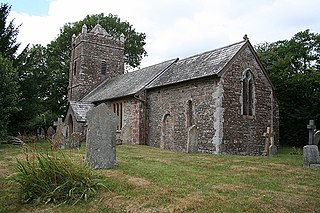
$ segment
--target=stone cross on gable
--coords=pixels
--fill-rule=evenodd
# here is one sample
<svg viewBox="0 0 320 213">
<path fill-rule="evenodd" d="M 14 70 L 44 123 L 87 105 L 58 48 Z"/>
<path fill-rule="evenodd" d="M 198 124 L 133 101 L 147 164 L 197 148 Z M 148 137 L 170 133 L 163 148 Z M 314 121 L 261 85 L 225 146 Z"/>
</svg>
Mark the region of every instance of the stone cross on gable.
<svg viewBox="0 0 320 213">
<path fill-rule="evenodd" d="M 316 126 L 314 120 L 309 120 L 309 125 L 308 123 L 307 128 L 309 131 L 309 145 L 313 145 L 313 137 L 314 131 L 316 128 Z"/>
<path fill-rule="evenodd" d="M 58 118 L 58 120 L 56 121 L 54 121 L 53 126 L 58 126 L 62 124 L 63 122 L 62 123 L 62 118 Z"/>
</svg>

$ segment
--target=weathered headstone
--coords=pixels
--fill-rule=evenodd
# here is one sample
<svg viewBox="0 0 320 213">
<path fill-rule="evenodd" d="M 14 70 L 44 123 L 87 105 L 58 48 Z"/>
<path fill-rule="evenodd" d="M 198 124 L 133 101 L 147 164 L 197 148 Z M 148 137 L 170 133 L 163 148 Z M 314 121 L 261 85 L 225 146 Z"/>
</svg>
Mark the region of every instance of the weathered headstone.
<svg viewBox="0 0 320 213">
<path fill-rule="evenodd" d="M 86 151 L 86 159 L 89 164 L 94 168 L 101 169 L 114 167 L 116 164 L 116 132 L 117 122 L 116 117 L 112 110 L 110 109 L 103 103 L 94 108 L 87 112 L 87 133 L 86 144 L 87 142 Z"/>
<path fill-rule="evenodd" d="M 52 139 L 52 137 L 55 133 L 55 129 L 51 126 L 50 126 L 47 131 L 47 138 Z"/>
<path fill-rule="evenodd" d="M 69 140 L 70 147 L 74 148 L 78 148 L 80 147 L 81 139 L 81 133 L 79 132 L 73 132 L 71 135 L 70 139 Z"/>
<path fill-rule="evenodd" d="M 62 145 L 64 144 L 65 140 L 63 133 L 64 126 L 62 120 L 62 118 L 58 118 L 57 125 L 56 133 L 52 136 L 52 149 L 54 150 L 61 149 Z"/>
<path fill-rule="evenodd" d="M 39 127 L 37 131 L 38 139 L 39 140 L 44 140 L 45 138 L 45 131 L 43 127 Z"/>
<path fill-rule="evenodd" d="M 303 147 L 304 165 L 304 167 L 308 168 L 312 167 L 315 168 L 318 163 L 320 168 L 320 160 L 319 151 L 317 145 L 307 145 Z"/>
<path fill-rule="evenodd" d="M 192 125 L 188 130 L 188 135 L 187 148 L 187 152 L 190 153 L 197 153 L 198 151 L 198 129 L 196 125 Z"/>
</svg>

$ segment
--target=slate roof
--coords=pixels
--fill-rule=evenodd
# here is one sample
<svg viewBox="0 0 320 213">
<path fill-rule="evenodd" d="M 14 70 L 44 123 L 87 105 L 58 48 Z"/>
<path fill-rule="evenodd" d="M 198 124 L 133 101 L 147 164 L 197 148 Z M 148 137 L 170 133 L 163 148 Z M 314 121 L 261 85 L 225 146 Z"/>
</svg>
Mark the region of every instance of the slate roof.
<svg viewBox="0 0 320 213">
<path fill-rule="evenodd" d="M 148 89 L 177 83 L 194 79 L 215 75 L 219 75 L 220 73 L 227 64 L 235 55 L 246 42 L 245 40 L 237 43 L 217 49 L 196 55 L 180 60 L 174 59 L 151 66 L 116 77 L 105 81 L 83 98 L 82 101 L 91 102 L 96 102 L 118 98 L 135 94 L 144 88 Z"/>
<path fill-rule="evenodd" d="M 245 41 L 237 43 L 224 47 L 203 53 L 186 58 L 178 61 L 165 72 L 158 78 L 149 85 L 148 85 L 147 89 L 181 82 L 213 75 L 218 75 L 223 69 L 226 65 L 240 49 L 244 45 Z"/>
<path fill-rule="evenodd" d="M 73 111 L 77 122 L 85 122 L 86 120 L 86 114 L 90 109 L 94 107 L 94 104 L 93 104 L 89 102 L 80 102 L 72 101 L 71 100 L 70 105 Z"/>
<path fill-rule="evenodd" d="M 91 102 L 95 102 L 105 100 L 113 99 L 126 96 L 135 94 L 145 87 L 151 81 L 169 67 L 175 60 L 175 59 L 167 61 L 151 66 L 135 71 L 127 73 L 126 74 L 117 76 L 111 79 L 107 80 L 103 82 L 96 88 L 84 97 L 81 101 Z"/>
</svg>

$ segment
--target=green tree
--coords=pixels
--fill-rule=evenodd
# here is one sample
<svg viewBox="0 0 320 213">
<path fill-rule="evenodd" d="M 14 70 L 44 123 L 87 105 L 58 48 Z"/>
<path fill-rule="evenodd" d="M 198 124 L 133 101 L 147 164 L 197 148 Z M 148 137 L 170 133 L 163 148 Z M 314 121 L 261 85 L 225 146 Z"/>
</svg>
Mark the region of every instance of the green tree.
<svg viewBox="0 0 320 213">
<path fill-rule="evenodd" d="M 56 119 L 56 114 L 53 115 L 50 103 L 48 103 L 48 98 L 51 94 L 50 93 L 50 79 L 51 77 L 48 72 L 46 57 L 46 48 L 40 45 L 35 45 L 26 50 L 20 58 L 25 59 L 20 61 L 21 63 L 18 74 L 20 87 L 18 105 L 20 110 L 12 116 L 11 128 L 13 132 L 28 133 L 35 131 L 39 126 L 45 127 L 53 123 L 53 119 Z"/>
<path fill-rule="evenodd" d="M 16 67 L 17 65 L 16 54 L 20 44 L 15 42 L 17 38 L 18 32 L 18 27 L 14 26 L 13 20 L 7 23 L 7 19 L 10 12 L 11 8 L 8 4 L 1 3 L 0 8 L 0 89 L 0 137 L 7 135 L 8 126 L 12 113 L 17 110 L 17 106 L 16 106 L 18 94 L 18 84 L 17 71 Z"/>
<path fill-rule="evenodd" d="M 12 61 L 0 55 L 0 110 L 0 137 L 2 137 L 6 136 L 9 119 L 12 113 L 17 110 L 16 106 L 17 96 L 18 86 L 17 75 L 17 71 L 14 67 Z"/>
<path fill-rule="evenodd" d="M 124 53 L 125 52 L 124 60 L 126 65 L 133 68 L 139 66 L 142 59 L 147 54 L 144 48 L 146 35 L 145 34 L 136 32 L 132 25 L 125 21 L 121 21 L 119 17 L 110 14 L 106 16 L 103 14 L 87 16 L 82 20 L 77 22 L 65 24 L 61 30 L 59 36 L 47 46 L 47 63 L 50 80 L 48 87 L 50 87 L 50 94 L 48 97 L 48 101 L 56 114 L 64 114 L 67 106 L 67 89 L 68 83 L 72 34 L 76 35 L 80 33 L 83 25 L 86 24 L 89 30 L 93 28 L 98 22 L 111 34 L 115 37 L 120 37 L 121 33 L 126 37 Z"/>
<path fill-rule="evenodd" d="M 276 93 L 279 101 L 280 113 L 280 139 L 282 144 L 297 145 L 304 145 L 308 143 L 308 135 L 306 127 L 309 119 L 314 119 L 320 127 L 320 110 L 319 112 L 320 101 L 320 35 L 316 33 L 312 33 L 308 30 L 296 34 L 289 40 L 283 40 L 272 43 L 265 43 L 256 46 L 257 51 L 264 65 L 269 73 L 271 80 L 276 88 Z"/>
<path fill-rule="evenodd" d="M 15 27 L 13 21 L 15 20 L 11 20 L 8 25 L 7 23 L 7 19 L 11 9 L 11 6 L 7 6 L 9 5 L 1 3 L 0 10 L 0 52 L 3 57 L 13 60 L 16 53 L 20 45 L 20 44 L 16 42 L 17 36 L 19 31 L 18 28 L 20 27 Z"/>
</svg>

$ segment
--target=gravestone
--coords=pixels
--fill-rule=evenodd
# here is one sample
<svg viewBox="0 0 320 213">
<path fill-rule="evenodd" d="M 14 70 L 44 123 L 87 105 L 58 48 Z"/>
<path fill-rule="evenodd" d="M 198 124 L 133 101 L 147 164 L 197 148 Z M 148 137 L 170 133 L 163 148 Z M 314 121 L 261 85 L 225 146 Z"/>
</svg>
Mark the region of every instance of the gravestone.
<svg viewBox="0 0 320 213">
<path fill-rule="evenodd" d="M 73 148 L 80 148 L 81 138 L 81 133 L 79 132 L 73 132 L 70 137 L 69 142 L 69 146 Z"/>
<path fill-rule="evenodd" d="M 56 132 L 52 137 L 52 149 L 54 150 L 61 149 L 61 148 L 63 145 L 65 141 L 65 138 L 63 134 L 64 124 L 63 126 L 62 118 L 58 118 Z"/>
<path fill-rule="evenodd" d="M 320 168 L 320 160 L 319 151 L 317 145 L 307 145 L 303 147 L 304 165 L 305 168 L 316 167 L 316 163 L 317 165 L 318 163 Z"/>
<path fill-rule="evenodd" d="M 265 137 L 265 148 L 263 154 L 263 155 L 268 156 L 273 156 L 277 154 L 277 148 L 274 144 L 274 133 L 272 128 L 271 127 L 267 127 L 267 129 L 263 136 Z"/>
<path fill-rule="evenodd" d="M 319 146 L 315 145 L 314 134 L 313 135 L 315 128 L 316 130 L 316 124 L 315 126 L 314 120 L 310 120 L 308 126 L 307 124 L 307 128 L 309 133 L 309 140 L 308 144 L 310 144 L 303 147 L 304 166 L 306 168 L 320 168 L 320 159 L 318 147 Z"/>
<path fill-rule="evenodd" d="M 37 132 L 38 138 L 38 140 L 44 140 L 45 138 L 45 131 L 43 127 L 39 127 L 41 128 L 38 128 Z"/>
<path fill-rule="evenodd" d="M 188 130 L 188 134 L 187 149 L 187 153 L 197 153 L 198 151 L 198 129 L 196 125 L 192 125 Z"/>
<path fill-rule="evenodd" d="M 52 138 L 55 133 L 55 131 L 53 127 L 51 126 L 50 126 L 47 131 L 47 138 L 52 139 Z"/>
<path fill-rule="evenodd" d="M 109 109 L 104 103 L 93 108 L 87 112 L 87 131 L 86 144 L 87 142 L 86 151 L 86 159 L 89 164 L 94 168 L 98 169 L 111 168 L 116 165 L 116 134 L 117 120 L 115 115 L 111 109 Z"/>
</svg>

